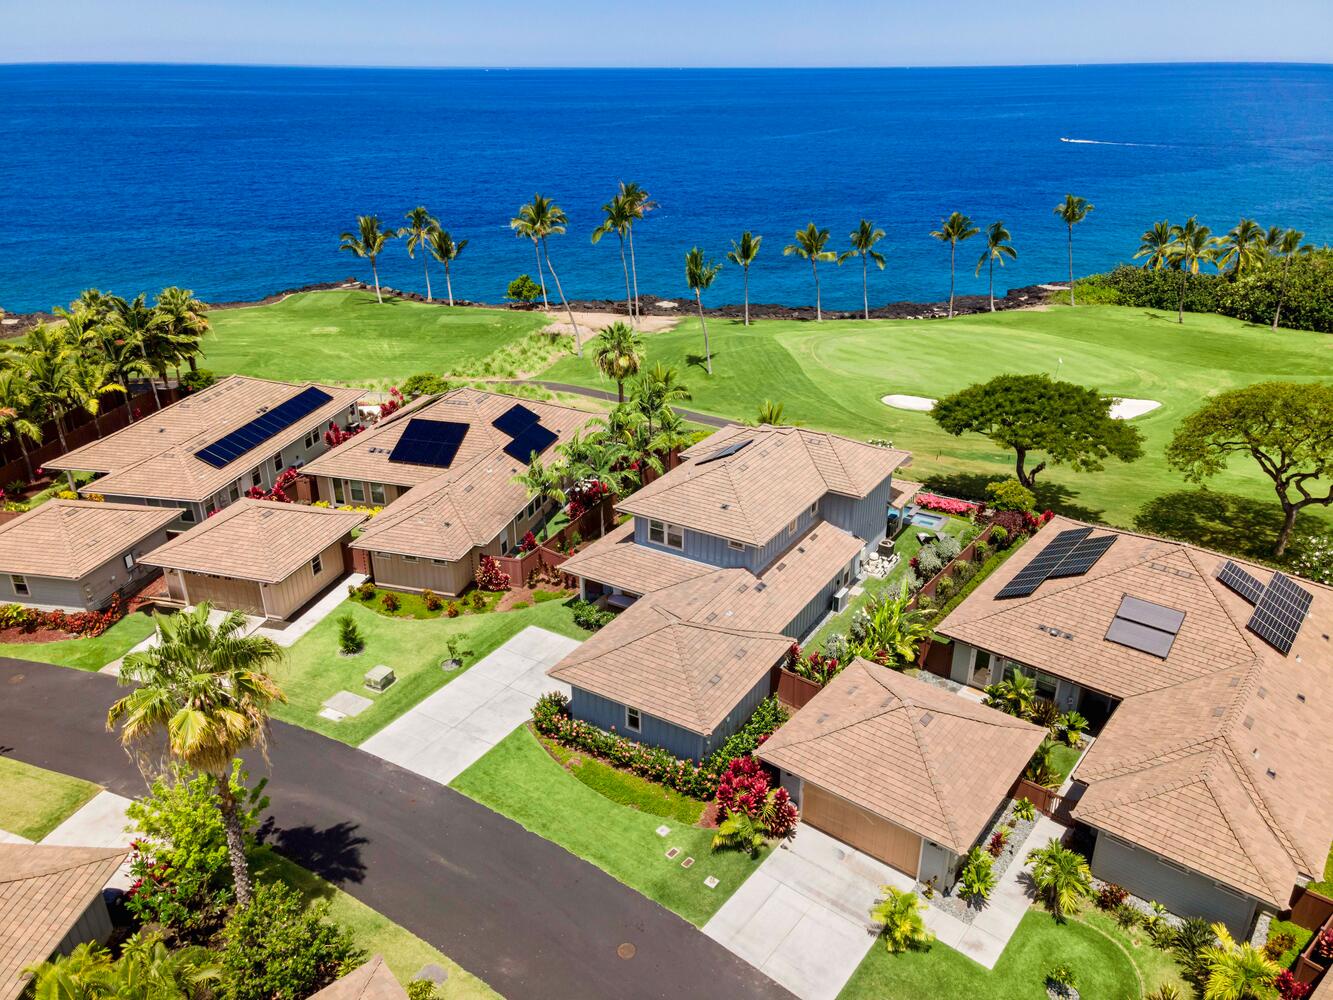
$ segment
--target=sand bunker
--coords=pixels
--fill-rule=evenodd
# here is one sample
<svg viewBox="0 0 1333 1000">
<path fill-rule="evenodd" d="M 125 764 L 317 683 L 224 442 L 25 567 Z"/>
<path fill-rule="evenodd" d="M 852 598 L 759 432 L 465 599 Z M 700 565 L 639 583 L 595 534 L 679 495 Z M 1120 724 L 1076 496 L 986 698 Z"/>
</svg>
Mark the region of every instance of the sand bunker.
<svg viewBox="0 0 1333 1000">
<path fill-rule="evenodd" d="M 1160 402 L 1152 400 L 1120 398 L 1116 397 L 1111 408 L 1111 416 L 1117 419 L 1128 420 L 1145 414 L 1161 406 Z M 934 408 L 936 400 L 930 398 L 904 394 L 891 394 L 882 397 L 881 402 L 893 408 L 923 412 L 927 412 Z"/>
<path fill-rule="evenodd" d="M 890 394 L 882 397 L 881 402 L 893 408 L 917 411 L 930 411 L 934 407 L 936 400 L 931 398 L 901 394 Z"/>
</svg>

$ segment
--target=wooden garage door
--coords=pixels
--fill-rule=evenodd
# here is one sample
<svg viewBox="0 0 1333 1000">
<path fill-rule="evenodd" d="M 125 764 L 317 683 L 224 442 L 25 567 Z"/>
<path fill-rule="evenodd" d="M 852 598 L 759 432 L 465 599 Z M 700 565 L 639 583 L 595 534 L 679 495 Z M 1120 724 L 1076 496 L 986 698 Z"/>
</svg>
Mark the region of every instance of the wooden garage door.
<svg viewBox="0 0 1333 1000">
<path fill-rule="evenodd" d="M 186 583 L 189 601 L 196 605 L 206 600 L 219 609 L 240 610 L 249 614 L 265 615 L 260 587 L 257 582 L 220 577 L 186 574 Z"/>
<path fill-rule="evenodd" d="M 802 821 L 914 877 L 918 871 L 921 841 L 919 836 L 893 824 L 823 789 L 806 782 L 802 790 L 801 817 Z"/>
</svg>

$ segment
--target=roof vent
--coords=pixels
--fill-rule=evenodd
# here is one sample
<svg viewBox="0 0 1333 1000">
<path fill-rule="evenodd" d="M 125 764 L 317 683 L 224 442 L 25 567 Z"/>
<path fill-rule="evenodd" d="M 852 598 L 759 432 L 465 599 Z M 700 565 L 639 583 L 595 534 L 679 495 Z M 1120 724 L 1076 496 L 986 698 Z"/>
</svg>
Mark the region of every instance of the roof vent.
<svg viewBox="0 0 1333 1000">
<path fill-rule="evenodd" d="M 1270 768 L 1266 772 L 1267 777 L 1271 779 L 1276 779 L 1277 773 L 1274 769 Z"/>
<path fill-rule="evenodd" d="M 817 531 L 809 536 L 811 541 L 816 541 L 819 537 Z"/>
<path fill-rule="evenodd" d="M 737 650 L 734 655 L 734 659 L 743 659 L 747 652 L 747 649 L 742 648 Z"/>
<path fill-rule="evenodd" d="M 1266 688 L 1262 686 L 1258 688 L 1257 694 L 1259 698 L 1266 698 L 1267 694 Z"/>
<path fill-rule="evenodd" d="M 786 561 L 778 564 L 775 571 L 782 572 L 786 567 Z"/>
<path fill-rule="evenodd" d="M 764 582 L 760 582 L 755 585 L 756 592 L 761 592 L 767 588 L 767 584 Z"/>
<path fill-rule="evenodd" d="M 829 717 L 827 713 L 821 712 L 819 716 L 816 719 L 816 724 L 821 724 L 825 722 Z"/>
<path fill-rule="evenodd" d="M 711 685 L 715 685 L 721 682 L 722 678 L 720 674 L 715 674 L 710 678 L 709 683 Z"/>
<path fill-rule="evenodd" d="M 1212 715 L 1215 717 L 1221 717 L 1224 713 L 1226 709 L 1222 706 L 1218 706 L 1213 709 Z"/>
<path fill-rule="evenodd" d="M 730 510 L 730 504 L 728 503 L 720 503 L 720 510 Z"/>
<path fill-rule="evenodd" d="M 705 618 L 705 622 L 711 622 L 716 619 L 718 613 L 714 612 L 710 612 Z"/>
<path fill-rule="evenodd" d="M 932 713 L 926 711 L 919 719 L 919 724 L 924 727 L 928 725 L 932 721 L 934 717 Z"/>
<path fill-rule="evenodd" d="M 1243 725 L 1247 730 L 1253 728 L 1254 720 L 1253 716 L 1248 716 L 1243 720 Z"/>
<path fill-rule="evenodd" d="M 1306 702 L 1306 696 L 1302 693 L 1297 693 L 1296 697 L 1299 702 L 1304 703 Z"/>
<path fill-rule="evenodd" d="M 803 554 L 807 551 L 804 546 L 798 546 L 797 551 L 799 554 Z"/>
</svg>

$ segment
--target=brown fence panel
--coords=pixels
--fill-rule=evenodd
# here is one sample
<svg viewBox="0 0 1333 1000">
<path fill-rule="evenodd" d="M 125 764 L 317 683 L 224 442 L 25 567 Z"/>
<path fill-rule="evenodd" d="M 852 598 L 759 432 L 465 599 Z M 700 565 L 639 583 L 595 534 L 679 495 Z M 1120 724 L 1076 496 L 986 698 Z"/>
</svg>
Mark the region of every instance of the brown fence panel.
<svg viewBox="0 0 1333 1000">
<path fill-rule="evenodd" d="M 783 668 L 779 671 L 778 690 L 779 700 L 788 705 L 794 710 L 798 710 L 804 707 L 821 689 L 820 685 Z"/>
<path fill-rule="evenodd" d="M 1058 819 L 1063 801 L 1063 797 L 1053 790 L 1040 785 L 1025 778 L 1020 778 L 1016 783 L 1010 793 L 1012 798 L 1026 798 L 1030 800 L 1038 811 L 1051 818 Z"/>
<path fill-rule="evenodd" d="M 993 525 L 986 527 L 976 538 L 960 551 L 958 555 L 922 586 L 909 603 L 908 609 L 913 611 L 922 597 L 934 596 L 937 587 L 943 579 L 952 575 L 954 567 L 962 561 L 976 561 L 976 550 L 979 543 L 988 540 L 993 531 Z"/>
<path fill-rule="evenodd" d="M 940 642 L 927 639 L 922 645 L 918 660 L 919 667 L 933 674 L 946 678 L 950 676 L 952 664 L 952 644 L 947 642 Z"/>
<path fill-rule="evenodd" d="M 1305 887 L 1300 887 L 1293 901 L 1290 920 L 1302 927 L 1316 931 L 1333 917 L 1333 901 L 1326 897 Z"/>
</svg>

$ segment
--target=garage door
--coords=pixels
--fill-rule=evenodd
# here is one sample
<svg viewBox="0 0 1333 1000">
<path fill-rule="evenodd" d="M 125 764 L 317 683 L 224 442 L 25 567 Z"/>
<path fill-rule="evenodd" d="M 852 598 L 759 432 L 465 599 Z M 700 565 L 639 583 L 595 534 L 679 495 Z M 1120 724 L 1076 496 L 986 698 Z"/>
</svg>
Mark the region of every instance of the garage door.
<svg viewBox="0 0 1333 1000">
<path fill-rule="evenodd" d="M 189 601 L 196 605 L 208 600 L 214 607 L 227 610 L 239 610 L 248 614 L 265 615 L 260 587 L 257 582 L 218 577 L 186 574 Z"/>
<path fill-rule="evenodd" d="M 803 786 L 801 807 L 802 821 L 914 877 L 918 874 L 921 841 L 919 836 L 893 824 L 819 787 L 806 782 Z"/>
</svg>

